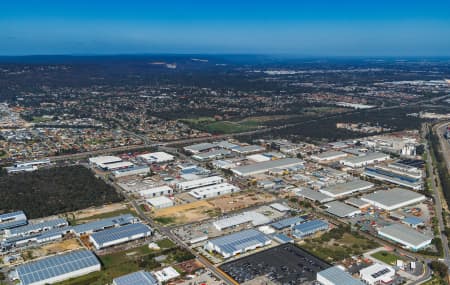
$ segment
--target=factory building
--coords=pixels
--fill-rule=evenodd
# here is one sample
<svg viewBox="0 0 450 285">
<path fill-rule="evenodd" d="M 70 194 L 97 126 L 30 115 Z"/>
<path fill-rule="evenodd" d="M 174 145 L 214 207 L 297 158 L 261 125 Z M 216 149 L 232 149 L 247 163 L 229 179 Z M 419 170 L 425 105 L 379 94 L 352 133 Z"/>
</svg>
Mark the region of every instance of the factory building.
<svg viewBox="0 0 450 285">
<path fill-rule="evenodd" d="M 70 232 L 73 229 L 70 227 L 64 227 L 60 228 L 57 228 L 37 233 L 27 235 L 23 236 L 16 236 L 3 239 L 0 243 L 0 251 L 6 251 L 19 247 L 29 245 L 30 243 L 39 244 L 61 239 L 63 238 L 63 236 Z"/>
<path fill-rule="evenodd" d="M 356 207 L 360 209 L 362 209 L 370 207 L 371 204 L 369 202 L 361 200 L 362 199 L 356 198 L 350 198 L 346 200 L 345 199 L 345 204 L 346 203 L 352 206 Z"/>
<path fill-rule="evenodd" d="M 210 185 L 208 186 L 197 188 L 189 192 L 190 195 L 199 200 L 204 199 L 210 198 L 233 193 L 241 191 L 238 187 L 228 183 L 222 183 L 220 184 Z"/>
<path fill-rule="evenodd" d="M 395 168 L 379 166 L 369 167 L 365 168 L 363 175 L 382 181 L 389 182 L 401 186 L 416 190 L 421 190 L 423 187 L 422 178 L 421 174 L 414 173 L 401 171 Z"/>
<path fill-rule="evenodd" d="M 148 199 L 146 201 L 149 205 L 155 209 L 160 209 L 170 207 L 174 205 L 174 201 L 169 198 L 165 196 L 158 196 L 160 197 L 156 197 Z"/>
<path fill-rule="evenodd" d="M 360 156 L 348 157 L 341 160 L 340 163 L 346 166 L 353 168 L 359 168 L 364 167 L 368 165 L 378 163 L 389 159 L 391 157 L 387 154 L 386 154 L 378 152 L 372 152 L 362 156 Z"/>
<path fill-rule="evenodd" d="M 196 144 L 184 147 L 183 150 L 188 153 L 195 154 L 213 149 L 217 147 L 215 144 L 209 143 L 198 143 L 200 144 Z"/>
<path fill-rule="evenodd" d="M 286 158 L 282 159 L 267 161 L 243 166 L 239 166 L 231 169 L 232 172 L 237 175 L 243 177 L 260 174 L 264 173 L 272 169 L 282 169 L 286 170 L 294 167 L 303 166 L 304 162 L 302 160 L 295 158 Z"/>
<path fill-rule="evenodd" d="M 222 158 L 226 156 L 231 154 L 231 151 L 223 149 L 219 149 L 217 150 L 211 150 L 209 151 L 196 154 L 193 155 L 192 158 L 199 161 L 204 161 Z"/>
<path fill-rule="evenodd" d="M 95 157 L 89 158 L 89 164 L 98 168 L 106 170 L 107 168 L 108 170 L 108 165 L 122 162 L 122 160 L 120 157 L 112 156 L 97 156 L 99 157 Z"/>
<path fill-rule="evenodd" d="M 393 225 L 386 226 L 378 230 L 378 234 L 383 237 L 390 240 L 400 244 L 405 248 L 410 250 L 417 251 L 431 244 L 432 238 L 417 231 L 407 226 L 400 224 L 391 224 Z"/>
<path fill-rule="evenodd" d="M 153 277 L 153 275 L 148 272 L 142 271 L 138 271 L 113 279 L 113 285 L 159 285 L 158 281 Z"/>
<path fill-rule="evenodd" d="M 2 214 L 0 216 L 0 233 L 4 230 L 26 225 L 27 223 L 27 218 L 24 212 L 22 211 L 15 211 L 17 212 L 13 212 Z"/>
<path fill-rule="evenodd" d="M 301 217 L 295 216 L 297 217 L 292 217 L 280 220 L 270 224 L 270 226 L 277 230 L 282 230 L 287 228 L 291 228 L 305 221 L 302 217 Z"/>
<path fill-rule="evenodd" d="M 130 224 L 110 229 L 105 230 L 91 234 L 89 238 L 90 242 L 94 245 L 96 249 L 101 249 L 115 245 L 127 242 L 146 237 L 151 236 L 152 232 L 152 229 L 146 225 L 139 223 Z"/>
<path fill-rule="evenodd" d="M 354 193 L 364 191 L 365 191 L 370 189 L 375 185 L 371 183 L 363 180 L 357 179 L 351 181 L 343 183 L 336 184 L 319 190 L 321 192 L 326 195 L 334 198 L 341 197 L 353 194 Z"/>
<path fill-rule="evenodd" d="M 6 238 L 17 237 L 27 236 L 30 235 L 51 230 L 57 228 L 65 227 L 68 226 L 68 222 L 64 219 L 60 218 L 56 219 L 55 219 L 42 222 L 33 224 L 29 224 L 25 226 L 18 227 L 10 229 L 6 229 L 4 232 Z"/>
<path fill-rule="evenodd" d="M 101 270 L 101 265 L 96 256 L 91 251 L 85 250 L 78 250 L 67 253 L 44 258 L 36 261 L 32 261 L 18 266 L 15 270 L 16 273 L 21 285 L 39 285 L 52 284 Z"/>
<path fill-rule="evenodd" d="M 173 161 L 175 157 L 172 155 L 165 152 L 155 152 L 151 153 L 148 153 L 139 155 L 136 157 L 146 163 L 150 164 L 159 163 L 165 163 Z"/>
<path fill-rule="evenodd" d="M 311 159 L 312 159 L 320 163 L 332 161 L 344 158 L 348 155 L 347 154 L 343 152 L 339 151 L 328 151 L 326 152 L 319 153 L 317 154 L 311 155 Z"/>
<path fill-rule="evenodd" d="M 160 285 L 161 284 L 166 284 L 168 281 L 179 277 L 180 275 L 177 270 L 175 270 L 172 266 L 164 268 L 161 270 L 157 271 L 153 272 Z"/>
<path fill-rule="evenodd" d="M 166 185 L 162 186 L 161 186 L 143 190 L 141 190 L 138 192 L 141 197 L 146 198 L 150 198 L 162 196 L 167 196 L 172 195 L 174 191 L 173 190 L 172 188 Z"/>
<path fill-rule="evenodd" d="M 8 174 L 13 173 L 25 172 L 29 172 L 34 171 L 38 169 L 38 166 L 47 165 L 51 164 L 51 163 L 50 159 L 46 158 L 44 159 L 23 162 L 21 162 L 15 163 L 13 166 L 5 168 Z"/>
<path fill-rule="evenodd" d="M 390 284 L 394 281 L 395 275 L 395 270 L 390 266 L 377 263 L 374 264 L 361 270 L 360 271 L 360 277 L 365 283 L 369 285 L 384 284 Z"/>
<path fill-rule="evenodd" d="M 117 170 L 113 171 L 113 174 L 115 178 L 117 178 L 135 175 L 145 175 L 149 173 L 150 172 L 150 168 L 147 166 L 133 166 L 131 167 Z"/>
<path fill-rule="evenodd" d="M 329 202 L 335 199 L 335 198 L 332 197 L 318 191 L 317 191 L 310 189 L 305 188 L 303 189 L 294 190 L 297 196 L 299 196 L 307 200 L 314 202 L 324 203 Z"/>
<path fill-rule="evenodd" d="M 362 196 L 361 200 L 365 201 L 378 208 L 389 211 L 415 204 L 419 203 L 427 199 L 425 196 L 409 190 L 399 188 L 396 188 L 385 191 L 377 191 L 373 193 Z"/>
<path fill-rule="evenodd" d="M 341 218 L 345 218 L 352 217 L 356 215 L 361 214 L 361 210 L 352 206 L 351 206 L 339 201 L 335 201 L 325 204 L 326 208 L 327 206 L 326 212 L 333 215 Z"/>
<path fill-rule="evenodd" d="M 271 239 L 262 233 L 258 231 L 253 229 L 249 229 L 210 240 L 205 244 L 204 248 L 209 251 L 213 251 L 221 254 L 224 258 L 228 258 L 257 248 L 269 245 L 271 243 Z"/>
<path fill-rule="evenodd" d="M 225 181 L 223 177 L 217 176 L 210 176 L 212 177 L 208 177 L 194 180 L 176 183 L 175 187 L 179 190 L 184 191 L 206 186 L 211 185 L 222 183 Z"/>
<path fill-rule="evenodd" d="M 261 152 L 265 151 L 265 148 L 257 145 L 250 145 L 246 146 L 239 146 L 232 149 L 232 151 L 240 155 L 246 155 Z"/>
<path fill-rule="evenodd" d="M 346 272 L 338 266 L 334 266 L 317 273 L 317 278 L 316 280 L 322 285 L 365 285 L 364 283 L 357 279 L 353 278 L 350 274 Z"/>
<path fill-rule="evenodd" d="M 322 220 L 312 220 L 297 225 L 293 227 L 293 235 L 298 238 L 303 238 L 307 236 L 312 235 L 317 232 L 327 230 L 329 226 L 328 223 Z"/>
<path fill-rule="evenodd" d="M 139 222 L 139 219 L 130 214 L 121 215 L 96 221 L 90 222 L 72 227 L 72 230 L 77 236 L 90 234 L 96 232 L 109 228 L 117 227 L 125 225 Z"/>
<path fill-rule="evenodd" d="M 214 222 L 213 223 L 216 229 L 220 231 L 240 225 L 248 223 L 250 223 L 254 226 L 257 226 L 265 224 L 271 222 L 271 219 L 260 213 L 252 211 L 248 211 L 237 215 L 226 218 L 221 219 Z"/>
</svg>

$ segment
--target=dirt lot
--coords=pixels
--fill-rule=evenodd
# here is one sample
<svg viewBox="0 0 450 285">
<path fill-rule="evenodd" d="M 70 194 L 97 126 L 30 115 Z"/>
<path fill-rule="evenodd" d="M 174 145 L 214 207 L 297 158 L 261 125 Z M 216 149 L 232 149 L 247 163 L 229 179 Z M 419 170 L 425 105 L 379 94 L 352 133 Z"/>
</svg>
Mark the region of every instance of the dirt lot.
<svg viewBox="0 0 450 285">
<path fill-rule="evenodd" d="M 72 250 L 76 249 L 81 248 L 81 246 L 78 241 L 77 239 L 73 238 L 69 239 L 58 242 L 47 244 L 41 247 L 24 251 L 22 254 L 23 259 L 26 261 L 45 256 Z"/>
<path fill-rule="evenodd" d="M 219 208 L 222 213 L 226 213 L 253 206 L 260 204 L 267 203 L 276 199 L 273 195 L 266 193 L 243 192 L 241 193 L 237 193 L 216 198 L 208 201 L 215 208 Z"/>
<path fill-rule="evenodd" d="M 74 213 L 77 220 L 83 220 L 88 218 L 92 216 L 104 214 L 110 212 L 118 211 L 127 209 L 126 205 L 122 203 L 113 203 L 115 204 L 105 205 L 103 206 L 90 208 L 81 210 Z"/>
<path fill-rule="evenodd" d="M 158 210 L 153 214 L 155 220 L 161 223 L 166 224 L 180 224 L 189 223 L 202 220 L 208 219 L 217 215 L 217 210 L 208 202 L 203 200 L 195 202 L 171 207 Z"/>
</svg>

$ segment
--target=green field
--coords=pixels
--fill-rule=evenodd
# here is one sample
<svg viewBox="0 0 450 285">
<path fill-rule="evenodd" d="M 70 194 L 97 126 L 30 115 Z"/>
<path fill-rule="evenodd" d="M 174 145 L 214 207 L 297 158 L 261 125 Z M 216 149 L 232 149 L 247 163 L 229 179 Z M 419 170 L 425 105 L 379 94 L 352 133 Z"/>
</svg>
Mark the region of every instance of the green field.
<svg viewBox="0 0 450 285">
<path fill-rule="evenodd" d="M 135 215 L 137 214 L 133 211 L 129 209 L 124 209 L 120 210 L 104 213 L 96 215 L 90 216 L 86 218 L 76 220 L 75 223 L 78 224 L 84 223 L 91 220 L 95 220 L 108 218 L 117 216 L 125 214 L 131 214 Z"/>
<path fill-rule="evenodd" d="M 372 257 L 381 261 L 387 264 L 394 265 L 395 265 L 397 260 L 401 259 L 401 258 L 390 252 L 384 251 L 379 251 L 371 255 Z"/>
<path fill-rule="evenodd" d="M 257 120 L 246 119 L 239 121 L 217 121 L 213 118 L 209 117 L 200 117 L 202 118 L 190 119 L 182 119 L 181 121 L 187 124 L 196 129 L 216 134 L 224 134 L 249 131 L 256 129 L 261 125 Z"/>
</svg>

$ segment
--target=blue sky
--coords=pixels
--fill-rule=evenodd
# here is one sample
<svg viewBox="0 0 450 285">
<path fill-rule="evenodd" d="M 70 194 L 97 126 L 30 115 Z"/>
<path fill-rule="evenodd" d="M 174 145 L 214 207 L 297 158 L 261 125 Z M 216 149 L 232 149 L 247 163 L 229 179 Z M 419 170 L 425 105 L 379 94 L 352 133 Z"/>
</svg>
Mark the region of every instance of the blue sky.
<svg viewBox="0 0 450 285">
<path fill-rule="evenodd" d="M 303 56 L 450 56 L 450 1 L 356 0 L 339 0 L 331 1 L 311 0 L 283 1 L 247 0 L 174 1 L 166 0 L 156 1 L 124 0 L 120 1 L 82 0 L 5 0 L 0 2 L 0 55 L 59 54 L 176 53 L 233 53 L 288 54 Z"/>
</svg>

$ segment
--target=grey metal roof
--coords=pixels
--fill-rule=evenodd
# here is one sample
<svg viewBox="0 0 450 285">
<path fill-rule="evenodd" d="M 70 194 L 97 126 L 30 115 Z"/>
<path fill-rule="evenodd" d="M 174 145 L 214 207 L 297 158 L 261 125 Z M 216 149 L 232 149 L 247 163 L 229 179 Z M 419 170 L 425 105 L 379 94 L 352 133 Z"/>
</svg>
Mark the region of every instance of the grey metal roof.
<svg viewBox="0 0 450 285">
<path fill-rule="evenodd" d="M 319 272 L 316 274 L 320 275 L 335 284 L 350 285 L 364 285 L 364 283 L 354 278 L 348 273 L 336 266 L 334 266 Z"/>
<path fill-rule="evenodd" d="M 400 188 L 395 188 L 385 191 L 379 191 L 369 194 L 362 196 L 362 200 L 367 200 L 374 201 L 389 207 L 395 206 L 395 205 L 417 199 L 424 196 L 421 194 L 408 190 Z"/>
<path fill-rule="evenodd" d="M 157 285 L 158 281 L 148 272 L 143 271 L 139 271 L 137 272 L 131 273 L 114 279 L 113 282 L 114 285 Z"/>
<path fill-rule="evenodd" d="M 337 156 L 341 156 L 345 155 L 345 153 L 340 151 L 325 151 L 327 152 L 318 153 L 313 156 L 315 156 L 319 158 L 324 159 Z"/>
<path fill-rule="evenodd" d="M 211 143 L 198 143 L 200 144 L 195 144 L 184 147 L 185 150 L 201 151 L 216 147 L 216 145 Z"/>
<path fill-rule="evenodd" d="M 314 201 L 318 201 L 318 202 L 322 203 L 334 200 L 334 198 L 325 194 L 321 193 L 321 192 L 309 189 L 303 189 L 295 193 L 298 195 Z"/>
<path fill-rule="evenodd" d="M 244 250 L 244 249 L 261 243 L 264 244 L 271 239 L 264 234 L 254 229 L 249 229 L 217 238 L 213 239 L 209 241 L 216 246 L 222 250 L 220 251 L 227 253 L 232 254 L 237 251 Z"/>
<path fill-rule="evenodd" d="M 311 220 L 295 226 L 294 229 L 295 232 L 298 232 L 303 234 L 312 233 L 319 230 L 323 229 L 328 228 L 328 223 L 322 220 Z"/>
<path fill-rule="evenodd" d="M 0 231 L 7 229 L 9 229 L 21 226 L 27 225 L 27 220 L 25 219 L 23 220 L 14 220 L 9 222 L 5 222 L 0 224 Z"/>
<path fill-rule="evenodd" d="M 378 230 L 379 233 L 383 233 L 390 236 L 394 237 L 400 240 L 415 246 L 417 246 L 431 239 L 432 238 L 415 230 L 407 226 L 400 224 L 391 224 L 393 225 L 386 226 Z"/>
<path fill-rule="evenodd" d="M 34 261 L 18 266 L 16 270 L 21 281 L 22 285 L 32 284 L 40 281 L 43 282 L 50 278 L 63 275 L 71 272 L 96 265 L 100 266 L 100 263 L 92 252 L 85 250 L 77 250 L 79 251 L 74 251 L 64 254 L 49 257 L 36 261 Z"/>
<path fill-rule="evenodd" d="M 329 208 L 325 210 L 331 214 L 340 217 L 346 217 L 356 212 L 356 211 L 360 211 L 358 208 L 351 206 L 339 201 L 334 201 L 326 204 L 324 205 L 328 207 Z"/>
<path fill-rule="evenodd" d="M 233 168 L 232 169 L 233 172 L 244 175 L 251 173 L 260 172 L 260 173 L 274 168 L 278 168 L 289 167 L 297 165 L 303 164 L 303 160 L 296 158 L 286 158 L 284 159 L 272 160 L 253 164 L 249 165 L 241 166 Z"/>
<path fill-rule="evenodd" d="M 296 216 L 297 217 L 292 217 L 281 220 L 278 221 L 271 224 L 271 226 L 278 230 L 293 226 L 304 221 L 304 219 L 300 217 Z"/>
<path fill-rule="evenodd" d="M 372 152 L 371 153 L 367 153 L 367 154 L 362 156 L 348 157 L 343 159 L 344 161 L 356 164 L 357 163 L 362 163 L 367 161 L 385 158 L 388 155 L 383 153 L 377 152 Z"/>
<path fill-rule="evenodd" d="M 363 180 L 357 179 L 351 181 L 343 183 L 336 184 L 325 188 L 320 191 L 325 191 L 337 196 L 344 194 L 348 192 L 352 192 L 363 191 L 360 189 L 370 189 L 374 184 Z"/>
<path fill-rule="evenodd" d="M 134 224 L 130 224 L 123 226 L 115 228 L 105 230 L 98 232 L 92 234 L 91 237 L 98 245 L 102 245 L 106 243 L 125 238 L 129 238 L 136 235 L 141 234 L 147 234 L 152 231 L 151 228 L 146 225 L 139 223 Z"/>
<path fill-rule="evenodd" d="M 362 207 L 368 205 L 369 203 L 358 198 L 357 198 L 351 197 L 353 198 L 350 198 L 344 201 L 348 204 L 358 207 Z"/>
<path fill-rule="evenodd" d="M 121 215 L 96 221 L 90 222 L 84 224 L 78 225 L 73 227 L 74 232 L 78 234 L 93 231 L 98 231 L 108 227 L 117 226 L 128 224 L 133 222 L 137 220 L 137 218 L 130 214 L 123 214 L 125 215 Z"/>
<path fill-rule="evenodd" d="M 223 149 L 219 149 L 217 150 L 212 150 L 205 152 L 200 153 L 193 156 L 194 158 L 205 159 L 214 158 L 220 156 L 227 155 L 231 153 L 229 150 Z"/>
<path fill-rule="evenodd" d="M 9 229 L 10 234 L 8 235 L 25 235 L 31 232 L 42 231 L 40 230 L 47 229 L 51 229 L 57 227 L 63 226 L 67 226 L 69 224 L 68 223 L 65 219 L 59 218 L 51 220 L 50 220 L 34 224 L 30 224 L 25 226 Z"/>
<path fill-rule="evenodd" d="M 15 211 L 17 212 L 13 212 L 2 214 L 0 216 L 0 222 L 4 221 L 5 220 L 9 220 L 14 218 L 15 219 L 20 217 L 21 218 L 25 216 L 25 220 L 26 218 L 25 213 L 22 211 Z"/>
</svg>

